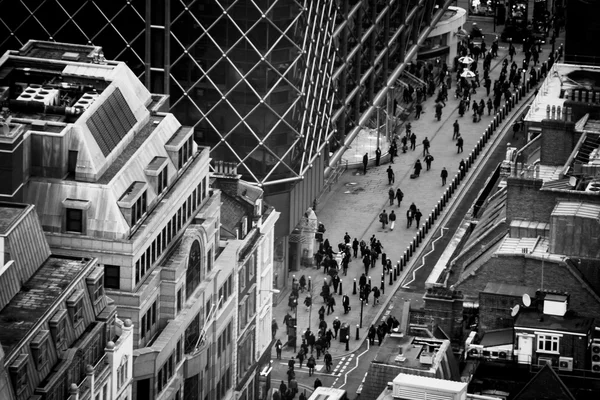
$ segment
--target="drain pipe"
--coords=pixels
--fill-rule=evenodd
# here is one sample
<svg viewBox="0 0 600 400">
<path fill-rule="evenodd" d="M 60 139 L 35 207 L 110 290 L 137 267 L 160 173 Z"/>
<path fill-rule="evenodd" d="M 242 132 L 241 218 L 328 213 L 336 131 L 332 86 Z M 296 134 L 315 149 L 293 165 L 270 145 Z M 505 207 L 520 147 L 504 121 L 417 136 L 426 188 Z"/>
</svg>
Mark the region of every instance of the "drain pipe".
<svg viewBox="0 0 600 400">
<path fill-rule="evenodd" d="M 389 88 L 394 85 L 396 81 L 400 76 L 406 67 L 408 61 L 412 60 L 417 54 L 420 46 L 427 38 L 444 13 L 455 0 L 446 0 L 443 6 L 438 10 L 427 29 L 420 35 L 416 44 L 414 44 L 406 54 L 404 62 L 395 68 L 388 80 L 386 86 L 381 89 L 373 100 L 373 104 L 364 112 L 359 121 L 358 126 L 355 126 L 349 134 L 345 138 L 343 146 L 338 149 L 330 159 L 329 166 L 325 169 L 324 174 L 326 178 L 333 172 L 333 166 L 338 163 L 345 152 L 347 150 L 360 131 L 362 126 L 366 124 L 375 111 L 386 98 Z"/>
</svg>

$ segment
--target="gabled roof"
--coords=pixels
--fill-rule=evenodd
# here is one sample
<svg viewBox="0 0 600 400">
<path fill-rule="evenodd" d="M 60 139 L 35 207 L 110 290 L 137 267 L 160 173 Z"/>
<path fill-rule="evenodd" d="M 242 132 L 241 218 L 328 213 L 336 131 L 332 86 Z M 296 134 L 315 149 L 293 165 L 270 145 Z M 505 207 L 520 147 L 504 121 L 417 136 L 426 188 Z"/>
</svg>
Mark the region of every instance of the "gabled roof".
<svg viewBox="0 0 600 400">
<path fill-rule="evenodd" d="M 545 365 L 523 388 L 515 397 L 514 400 L 575 400 L 575 398 L 553 369 L 549 365 Z"/>
</svg>

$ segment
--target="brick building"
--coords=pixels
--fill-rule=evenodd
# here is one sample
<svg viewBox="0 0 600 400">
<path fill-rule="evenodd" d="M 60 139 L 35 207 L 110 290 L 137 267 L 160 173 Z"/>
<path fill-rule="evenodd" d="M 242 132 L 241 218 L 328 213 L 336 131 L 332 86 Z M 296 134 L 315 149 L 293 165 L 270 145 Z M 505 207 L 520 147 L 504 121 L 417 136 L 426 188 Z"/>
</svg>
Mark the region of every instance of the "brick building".
<svg viewBox="0 0 600 400">
<path fill-rule="evenodd" d="M 74 257 L 96 257 L 105 274 L 104 288 L 122 316 L 133 321 L 133 396 L 142 399 L 195 399 L 218 400 L 233 397 L 237 378 L 238 278 L 242 255 L 256 255 L 272 261 L 272 228 L 279 214 L 262 204 L 261 194 L 249 200 L 236 197 L 233 201 L 244 202 L 236 236 L 221 235 L 221 192 L 209 186 L 209 149 L 195 145 L 192 128 L 182 126 L 172 114 L 162 112 L 167 97 L 151 94 L 124 63 L 105 60 L 99 47 L 31 41 L 18 51 L 9 52 L 0 59 L 0 79 L 5 107 L 0 141 L 7 166 L 1 170 L 0 198 L 35 204 L 50 247 L 54 253 Z M 269 319 L 270 305 L 260 298 L 258 290 L 250 290 L 248 303 Z M 265 262 L 256 272 L 267 291 L 272 287 L 271 264 Z M 254 344 L 253 361 L 263 357 L 269 343 Z"/>
<path fill-rule="evenodd" d="M 59 256 L 52 254 L 47 243 L 34 206 L 16 203 L 0 203 L 0 314 L 0 398 L 8 400 L 38 399 L 122 400 L 131 398 L 133 355 L 133 327 L 130 319 L 123 321 L 117 317 L 117 308 L 104 292 L 104 271 L 94 258 Z"/>
</svg>

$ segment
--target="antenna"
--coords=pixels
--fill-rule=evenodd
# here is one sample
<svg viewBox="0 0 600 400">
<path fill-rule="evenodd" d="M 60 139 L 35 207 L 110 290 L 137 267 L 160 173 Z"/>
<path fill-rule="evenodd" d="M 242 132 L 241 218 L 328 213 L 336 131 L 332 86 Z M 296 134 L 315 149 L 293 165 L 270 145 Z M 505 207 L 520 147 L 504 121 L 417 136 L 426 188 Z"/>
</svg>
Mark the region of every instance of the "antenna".
<svg viewBox="0 0 600 400">
<path fill-rule="evenodd" d="M 520 310 L 520 305 L 516 304 L 511 310 L 511 315 L 513 318 L 516 317 Z"/>
<path fill-rule="evenodd" d="M 529 307 L 531 304 L 531 300 L 530 296 L 526 293 L 522 295 L 522 302 L 524 307 Z"/>
</svg>

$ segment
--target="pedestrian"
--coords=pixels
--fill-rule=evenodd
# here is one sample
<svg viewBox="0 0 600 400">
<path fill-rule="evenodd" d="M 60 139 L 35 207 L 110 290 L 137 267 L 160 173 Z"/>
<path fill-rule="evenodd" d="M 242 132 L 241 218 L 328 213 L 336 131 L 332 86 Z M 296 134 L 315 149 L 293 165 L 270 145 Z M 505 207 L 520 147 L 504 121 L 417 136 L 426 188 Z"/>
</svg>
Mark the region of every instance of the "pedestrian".
<svg viewBox="0 0 600 400">
<path fill-rule="evenodd" d="M 431 154 L 427 154 L 424 159 L 424 160 L 426 164 L 426 170 L 429 171 L 431 167 L 431 164 L 434 159 L 434 158 Z"/>
<path fill-rule="evenodd" d="M 415 214 L 415 220 L 417 228 L 418 230 L 419 228 L 420 220 L 422 216 L 422 212 L 421 214 L 420 209 L 417 209 L 416 213 Z"/>
<path fill-rule="evenodd" d="M 281 359 L 282 347 L 282 343 L 280 339 L 278 339 L 275 345 L 276 349 L 277 359 Z"/>
<path fill-rule="evenodd" d="M 339 330 L 341 326 L 341 322 L 340 322 L 338 317 L 336 316 L 334 321 L 333 322 L 334 336 L 332 337 L 337 338 Z"/>
<path fill-rule="evenodd" d="M 359 246 L 359 242 L 357 238 L 354 238 L 354 240 L 352 244 L 353 253 L 353 257 L 356 258 L 357 258 L 357 255 Z"/>
<path fill-rule="evenodd" d="M 459 134 L 456 145 L 458 149 L 456 154 L 464 152 L 463 151 L 463 139 L 461 135 Z"/>
<path fill-rule="evenodd" d="M 518 121 L 514 123 L 512 128 L 513 132 L 512 138 L 514 139 L 519 131 L 519 123 Z"/>
<path fill-rule="evenodd" d="M 336 304 L 334 297 L 331 294 L 328 298 L 327 305 L 327 315 L 334 312 L 334 307 Z"/>
<path fill-rule="evenodd" d="M 394 183 L 395 179 L 395 175 L 393 170 L 391 166 L 391 164 L 386 171 L 387 173 L 389 185 L 391 185 Z"/>
<path fill-rule="evenodd" d="M 368 274 L 369 268 L 371 264 L 370 255 L 370 251 L 366 251 L 364 256 L 363 259 L 362 259 L 365 270 L 365 274 Z"/>
<path fill-rule="evenodd" d="M 394 203 L 395 196 L 395 192 L 393 188 L 390 188 L 388 192 L 388 193 L 390 204 L 391 207 Z"/>
<path fill-rule="evenodd" d="M 305 358 L 305 354 L 303 349 L 301 348 L 296 357 L 299 361 L 299 368 L 302 368 L 302 365 Z"/>
<path fill-rule="evenodd" d="M 326 367 L 326 371 L 329 372 L 331 372 L 332 362 L 332 357 L 330 353 L 326 351 L 325 352 L 324 359 Z"/>
<path fill-rule="evenodd" d="M 387 223 L 389 222 L 387 212 L 386 214 L 386 210 L 383 210 L 379 217 L 379 220 L 382 224 L 382 229 L 385 229 Z"/>
<path fill-rule="evenodd" d="M 425 156 L 427 154 L 429 154 L 430 143 L 427 137 L 424 137 L 426 138 L 422 141 L 423 147 L 423 156 Z"/>
<path fill-rule="evenodd" d="M 366 154 L 363 157 L 363 175 L 366 175 L 367 170 L 368 158 L 368 153 L 364 153 Z"/>
<path fill-rule="evenodd" d="M 303 391 L 301 394 L 300 392 L 299 399 L 300 400 L 307 400 L 307 397 Z"/>
<path fill-rule="evenodd" d="M 288 362 L 288 369 L 293 371 L 294 369 L 295 364 L 295 360 L 292 356 Z"/>
<path fill-rule="evenodd" d="M 372 324 L 368 330 L 368 334 L 369 344 L 373 346 L 374 342 L 376 334 L 376 330 L 374 326 Z"/>
<path fill-rule="evenodd" d="M 398 203 L 398 207 L 399 207 L 403 198 L 403 193 L 400 188 L 397 188 L 395 196 Z"/>
<path fill-rule="evenodd" d="M 453 124 L 453 135 L 452 139 L 454 140 L 459 134 L 460 133 L 459 130 L 460 127 L 458 122 L 456 119 L 455 122 Z"/>
<path fill-rule="evenodd" d="M 334 335 L 331 329 L 328 329 L 325 334 L 325 346 L 328 350 L 329 349 L 331 345 L 331 341 Z"/>
<path fill-rule="evenodd" d="M 441 172 L 442 186 L 445 186 L 446 184 L 446 180 L 448 176 L 448 173 L 445 167 L 444 166 Z"/>
<path fill-rule="evenodd" d="M 415 106 L 415 119 L 420 119 L 420 115 L 422 112 L 423 107 L 422 106 L 420 103 L 417 103 Z"/>
<path fill-rule="evenodd" d="M 316 378 L 315 382 L 314 383 L 314 389 L 316 390 L 317 388 L 322 386 L 322 384 L 320 380 L 318 379 L 320 378 Z"/>
<path fill-rule="evenodd" d="M 410 149 L 414 151 L 416 148 L 416 135 L 413 131 L 410 136 Z"/>
<path fill-rule="evenodd" d="M 344 294 L 342 298 L 342 304 L 344 308 L 344 314 L 348 314 L 351 308 L 350 305 L 350 299 L 348 295 L 346 294 Z"/>
<path fill-rule="evenodd" d="M 379 304 L 379 299 L 381 294 L 380 290 L 376 285 L 372 290 L 374 298 L 373 305 L 373 307 L 378 304 Z"/>
<path fill-rule="evenodd" d="M 304 303 L 305 307 L 306 305 L 306 310 L 309 311 L 312 305 L 312 298 L 310 294 L 305 298 Z"/>
<path fill-rule="evenodd" d="M 414 216 L 412 209 L 409 208 L 407 211 L 406 215 L 407 217 L 407 228 L 410 228 L 412 225 L 413 220 Z"/>
<path fill-rule="evenodd" d="M 317 361 L 320 357 L 323 349 L 323 342 L 322 337 L 319 337 L 316 341 L 315 347 L 317 355 L 316 357 Z"/>
<path fill-rule="evenodd" d="M 287 390 L 287 386 L 283 380 L 282 380 L 280 385 L 279 388 L 280 393 L 285 394 Z"/>
<path fill-rule="evenodd" d="M 337 274 L 332 277 L 331 281 L 334 288 L 334 294 L 336 294 L 338 290 L 338 287 L 340 282 L 340 278 Z"/>
<path fill-rule="evenodd" d="M 396 215 L 393 210 L 390 213 L 389 217 L 390 225 L 390 230 L 393 231 L 394 229 L 396 219 Z"/>
<path fill-rule="evenodd" d="M 381 153 L 381 151 L 379 147 L 378 147 L 375 152 L 375 157 L 376 155 L 375 161 L 375 165 L 378 166 L 380 165 Z"/>
<path fill-rule="evenodd" d="M 397 155 L 397 148 L 394 140 L 390 146 L 388 153 L 390 157 L 390 164 L 393 164 L 394 162 L 394 156 Z"/>
<path fill-rule="evenodd" d="M 492 98 L 488 98 L 487 105 L 488 112 L 488 116 L 492 115 L 491 114 L 492 108 L 493 110 L 493 103 L 491 99 Z"/>
<path fill-rule="evenodd" d="M 414 166 L 414 176 L 419 178 L 420 172 L 422 169 L 422 165 L 419 159 L 418 158 Z"/>
<path fill-rule="evenodd" d="M 319 318 L 322 322 L 324 320 L 325 316 L 325 308 L 323 304 L 320 309 L 318 311 Z"/>
<path fill-rule="evenodd" d="M 276 335 L 278 329 L 278 325 L 275 318 L 273 318 L 272 323 L 272 337 L 273 339 L 277 336 Z"/>
<path fill-rule="evenodd" d="M 408 149 L 407 144 L 407 138 L 408 137 L 404 136 L 401 138 L 402 148 L 403 153 L 406 153 Z"/>
<path fill-rule="evenodd" d="M 316 362 L 314 356 L 311 354 L 307 361 L 307 367 L 309 371 L 309 377 L 313 375 L 314 373 L 314 369 L 316 365 Z"/>
</svg>

